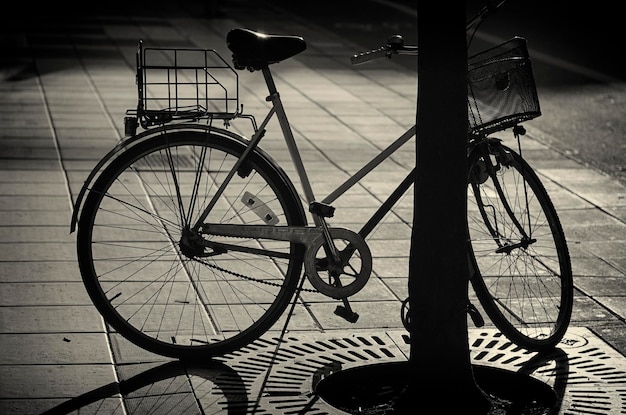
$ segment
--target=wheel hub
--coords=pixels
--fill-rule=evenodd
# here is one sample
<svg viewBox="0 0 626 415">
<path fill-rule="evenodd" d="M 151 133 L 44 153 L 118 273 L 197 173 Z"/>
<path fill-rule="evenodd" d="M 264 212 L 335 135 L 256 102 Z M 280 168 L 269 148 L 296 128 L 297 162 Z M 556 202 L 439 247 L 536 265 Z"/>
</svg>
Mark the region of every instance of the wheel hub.
<svg viewBox="0 0 626 415">
<path fill-rule="evenodd" d="M 203 243 L 204 239 L 197 233 L 188 228 L 183 229 L 181 238 L 179 242 L 179 247 L 182 254 L 189 258 L 200 257 L 205 256 L 205 248 Z"/>
</svg>

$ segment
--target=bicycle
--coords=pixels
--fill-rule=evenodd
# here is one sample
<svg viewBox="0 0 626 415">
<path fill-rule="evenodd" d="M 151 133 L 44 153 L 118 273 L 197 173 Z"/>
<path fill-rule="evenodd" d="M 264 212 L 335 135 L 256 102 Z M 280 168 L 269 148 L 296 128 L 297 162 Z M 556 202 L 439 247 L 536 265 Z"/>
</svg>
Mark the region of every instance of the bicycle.
<svg viewBox="0 0 626 415">
<path fill-rule="evenodd" d="M 305 40 L 297 36 L 268 35 L 240 28 L 229 31 L 226 42 L 233 53 L 233 69 L 215 50 L 144 48 L 141 41 L 137 52 L 138 105 L 125 118 L 126 139 L 109 152 L 90 173 L 76 200 L 71 231 L 77 230 L 77 257 L 84 284 L 95 306 L 113 328 L 130 341 L 154 353 L 174 357 L 204 357 L 229 353 L 256 340 L 273 326 L 308 279 L 314 290 L 342 302 L 335 313 L 353 323 L 359 318 L 347 299 L 366 286 L 374 264 L 366 238 L 414 183 L 413 169 L 358 231 L 328 225 L 334 211 L 333 203 L 416 134 L 414 125 L 322 200 L 315 197 L 269 66 L 306 50 Z M 495 325 L 513 342 L 532 351 L 553 348 L 565 334 L 572 310 L 573 290 L 571 266 L 565 238 L 556 212 L 541 181 L 525 160 L 490 134 L 511 128 L 518 143 L 524 130 L 520 123 L 541 115 L 525 40 L 518 37 L 470 58 L 468 69 L 468 249 L 471 283 L 482 306 Z M 239 105 L 237 69 L 263 73 L 270 109 L 260 124 Z M 259 145 L 275 114 L 302 186 L 304 201 L 285 172 Z M 377 58 L 417 54 L 416 46 L 405 46 L 401 36 L 392 36 L 384 47 L 352 57 L 355 64 Z M 249 139 L 227 128 L 236 117 L 250 120 L 254 132 Z M 468 25 L 468 30 L 493 10 L 486 7 Z M 470 303 L 467 310 L 478 326 L 482 318 Z M 314 224 L 308 227 L 306 206 Z M 224 128 L 212 124 L 223 120 Z"/>
</svg>

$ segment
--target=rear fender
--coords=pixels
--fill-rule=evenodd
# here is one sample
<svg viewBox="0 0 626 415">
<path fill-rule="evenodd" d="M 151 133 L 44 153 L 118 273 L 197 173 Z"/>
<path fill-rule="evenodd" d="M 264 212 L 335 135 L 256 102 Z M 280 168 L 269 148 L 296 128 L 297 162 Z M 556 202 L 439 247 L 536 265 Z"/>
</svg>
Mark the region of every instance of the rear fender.
<svg viewBox="0 0 626 415">
<path fill-rule="evenodd" d="M 247 146 L 248 140 L 244 137 L 231 131 L 207 125 L 197 124 L 173 124 L 156 128 L 152 128 L 119 143 L 100 160 L 90 173 L 83 184 L 74 204 L 70 229 L 70 233 L 75 232 L 84 199 L 92 184 L 99 174 L 113 161 L 123 153 L 134 146 L 144 142 L 158 135 L 174 131 L 178 132 L 183 131 L 188 131 L 194 133 L 203 133 L 223 136 L 240 142 Z M 266 158 L 271 158 L 265 154 Z"/>
</svg>

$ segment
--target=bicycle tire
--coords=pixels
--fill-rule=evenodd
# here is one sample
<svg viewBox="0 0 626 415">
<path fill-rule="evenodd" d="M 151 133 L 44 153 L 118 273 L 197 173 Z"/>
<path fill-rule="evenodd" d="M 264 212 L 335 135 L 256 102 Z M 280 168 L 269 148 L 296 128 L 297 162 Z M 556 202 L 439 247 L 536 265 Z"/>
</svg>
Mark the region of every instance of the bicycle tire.
<svg viewBox="0 0 626 415">
<path fill-rule="evenodd" d="M 246 143 L 232 134 L 214 129 L 200 132 L 182 129 L 158 134 L 128 148 L 105 167 L 88 191 L 78 222 L 77 250 L 80 272 L 89 295 L 106 322 L 125 338 L 148 351 L 169 357 L 184 358 L 210 357 L 236 350 L 260 337 L 280 318 L 294 293 L 301 274 L 304 249 L 302 245 L 288 242 L 251 240 L 228 238 L 227 243 L 256 248 L 254 253 L 236 251 L 213 251 L 210 256 L 195 256 L 185 252 L 181 234 L 185 226 L 192 224 L 245 149 Z M 265 215 L 273 215 L 275 225 L 305 226 L 306 217 L 299 198 L 286 174 L 261 149 L 254 149 L 233 177 L 205 222 L 256 224 L 268 223 Z M 273 252 L 283 252 L 285 259 L 262 255 L 269 246 Z"/>
<path fill-rule="evenodd" d="M 521 156 L 506 146 L 492 141 L 489 145 L 479 145 L 471 153 L 468 161 L 469 173 L 468 196 L 468 221 L 470 264 L 473 269 L 471 283 L 478 299 L 493 323 L 507 338 L 517 345 L 529 350 L 538 351 L 550 349 L 556 346 L 566 333 L 572 313 L 573 293 L 573 281 L 569 254 L 563 230 L 556 211 L 539 177 Z M 515 224 L 507 210 L 507 204 L 520 225 Z M 519 231 L 522 226 L 527 238 Z M 502 192 L 498 191 L 496 186 L 501 186 Z M 487 168 L 489 162 L 494 169 Z"/>
</svg>

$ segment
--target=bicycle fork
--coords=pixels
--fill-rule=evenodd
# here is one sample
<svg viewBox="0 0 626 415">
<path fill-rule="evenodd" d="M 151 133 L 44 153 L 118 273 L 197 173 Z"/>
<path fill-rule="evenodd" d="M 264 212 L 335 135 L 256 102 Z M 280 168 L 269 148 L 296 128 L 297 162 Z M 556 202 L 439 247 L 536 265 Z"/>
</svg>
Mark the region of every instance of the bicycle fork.
<svg viewBox="0 0 626 415">
<path fill-rule="evenodd" d="M 471 173 L 470 181 L 484 222 L 497 246 L 495 253 L 509 255 L 515 249 L 524 249 L 538 241 L 528 234 L 514 212 L 503 189 L 497 174 L 501 169 L 510 166 L 512 162 L 512 157 L 502 146 L 499 139 L 489 138 L 477 144 L 481 157 L 480 162 Z M 492 205 L 483 205 L 479 187 L 489 179 L 508 217 L 520 236 L 518 241 L 512 241 L 500 231 L 497 221 L 493 214 L 490 216 L 486 210 L 493 209 Z M 527 207 L 526 183 L 524 183 L 524 200 Z M 523 131 L 515 131 L 516 139 L 523 133 Z M 493 164 L 491 155 L 495 157 Z M 524 209 L 528 215 L 528 208 Z"/>
</svg>

